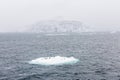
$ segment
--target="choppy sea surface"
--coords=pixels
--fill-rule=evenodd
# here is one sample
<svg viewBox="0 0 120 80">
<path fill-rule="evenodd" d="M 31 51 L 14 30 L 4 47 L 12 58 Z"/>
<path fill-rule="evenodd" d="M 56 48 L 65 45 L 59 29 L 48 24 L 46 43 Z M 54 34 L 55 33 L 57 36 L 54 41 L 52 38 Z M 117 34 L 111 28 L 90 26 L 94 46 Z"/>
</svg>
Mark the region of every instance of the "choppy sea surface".
<svg viewBox="0 0 120 80">
<path fill-rule="evenodd" d="M 120 34 L 100 34 L 82 35 L 78 34 L 66 35 L 50 35 L 36 34 L 32 34 L 20 33 L 22 34 L 14 33 L 6 33 L 2 34 L 1 32 L 0 37 L 0 80 L 120 80 Z M 79 61 L 79 62 L 75 64 L 60 65 L 54 66 L 56 65 L 48 66 L 31 64 L 27 63 L 30 61 L 40 57 L 55 57 L 53 56 L 74 57 L 80 60 Z"/>
</svg>

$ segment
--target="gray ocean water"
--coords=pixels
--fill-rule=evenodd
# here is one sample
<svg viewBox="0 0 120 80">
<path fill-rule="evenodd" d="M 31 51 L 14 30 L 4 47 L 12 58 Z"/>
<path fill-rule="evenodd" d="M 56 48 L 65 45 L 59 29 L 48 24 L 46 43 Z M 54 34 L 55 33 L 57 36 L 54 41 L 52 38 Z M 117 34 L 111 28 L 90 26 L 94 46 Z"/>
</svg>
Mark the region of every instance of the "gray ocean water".
<svg viewBox="0 0 120 80">
<path fill-rule="evenodd" d="M 34 34 L 30 34 L 20 33 L 22 34 L 14 33 L 3 33 L 5 34 L 0 34 L 0 80 L 120 80 L 120 34 L 100 34 L 82 35 L 78 34 L 66 35 L 52 35 Z M 58 56 L 56 55 L 68 57 L 72 56 L 80 60 L 78 63 L 69 65 L 51 66 L 45 66 L 28 64 L 28 62 L 39 57 Z"/>
</svg>

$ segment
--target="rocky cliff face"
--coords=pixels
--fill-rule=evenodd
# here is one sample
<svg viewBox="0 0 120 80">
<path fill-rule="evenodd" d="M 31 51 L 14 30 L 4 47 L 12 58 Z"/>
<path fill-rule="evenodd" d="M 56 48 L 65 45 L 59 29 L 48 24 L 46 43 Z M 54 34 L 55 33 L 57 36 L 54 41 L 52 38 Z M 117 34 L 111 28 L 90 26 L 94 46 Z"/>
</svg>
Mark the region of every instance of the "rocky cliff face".
<svg viewBox="0 0 120 80">
<path fill-rule="evenodd" d="M 78 21 L 42 21 L 40 22 L 35 24 L 31 26 L 31 29 L 30 27 L 29 32 L 42 33 L 53 33 L 68 32 L 86 32 L 87 31 L 87 27 L 82 23 Z"/>
</svg>

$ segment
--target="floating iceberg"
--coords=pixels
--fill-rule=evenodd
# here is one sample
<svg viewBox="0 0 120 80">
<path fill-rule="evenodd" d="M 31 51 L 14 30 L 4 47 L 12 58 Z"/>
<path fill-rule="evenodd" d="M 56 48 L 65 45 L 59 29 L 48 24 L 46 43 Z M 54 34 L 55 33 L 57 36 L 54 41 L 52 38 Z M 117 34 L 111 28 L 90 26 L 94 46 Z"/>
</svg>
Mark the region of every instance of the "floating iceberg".
<svg viewBox="0 0 120 80">
<path fill-rule="evenodd" d="M 71 64 L 72 64 L 76 63 L 80 60 L 73 57 L 63 57 L 57 56 L 55 57 L 43 57 L 35 59 L 29 62 L 29 64 L 33 64 L 44 65 L 58 65 Z"/>
<path fill-rule="evenodd" d="M 50 33 L 52 34 L 48 33 L 50 34 L 46 34 L 46 36 L 62 36 L 67 35 L 69 34 L 61 33 L 57 33 L 59 34 L 55 33 L 57 34 L 53 33 L 54 34 Z"/>
</svg>

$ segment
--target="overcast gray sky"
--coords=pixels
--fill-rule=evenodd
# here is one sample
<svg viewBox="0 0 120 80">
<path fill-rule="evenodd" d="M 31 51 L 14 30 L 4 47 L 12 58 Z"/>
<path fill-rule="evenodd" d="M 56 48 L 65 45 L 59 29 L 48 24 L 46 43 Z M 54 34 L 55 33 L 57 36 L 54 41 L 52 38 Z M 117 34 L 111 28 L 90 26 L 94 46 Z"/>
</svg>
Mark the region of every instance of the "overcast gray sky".
<svg viewBox="0 0 120 80">
<path fill-rule="evenodd" d="M 120 30 L 120 0 L 0 0 L 0 31 L 18 31 L 24 29 L 24 26 L 27 25 L 37 22 L 41 20 L 59 19 L 74 20 L 78 20 L 98 30 Z"/>
</svg>

